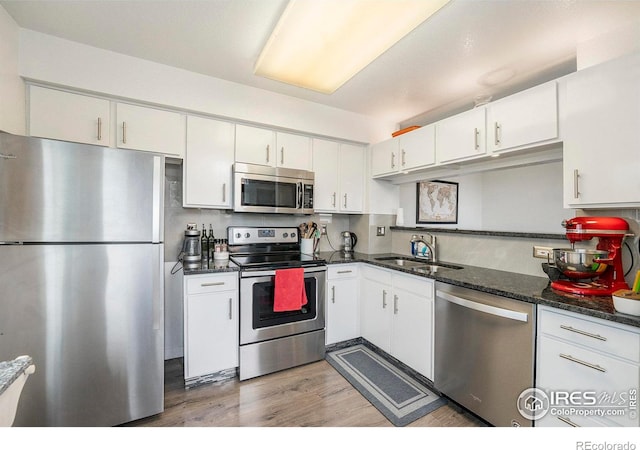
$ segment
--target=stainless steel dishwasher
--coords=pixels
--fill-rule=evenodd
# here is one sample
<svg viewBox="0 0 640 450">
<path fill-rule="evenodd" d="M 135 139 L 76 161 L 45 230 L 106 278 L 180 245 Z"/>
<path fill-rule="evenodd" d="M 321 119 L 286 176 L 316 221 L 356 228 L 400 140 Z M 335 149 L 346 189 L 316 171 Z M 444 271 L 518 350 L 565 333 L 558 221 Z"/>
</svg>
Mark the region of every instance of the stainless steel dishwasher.
<svg viewBox="0 0 640 450">
<path fill-rule="evenodd" d="M 532 421 L 525 418 L 519 413 L 517 405 L 518 398 L 523 391 L 534 386 L 535 306 L 531 304 L 457 286 L 436 282 L 435 325 L 435 363 L 434 386 L 442 393 L 495 426 L 533 426 Z"/>
</svg>

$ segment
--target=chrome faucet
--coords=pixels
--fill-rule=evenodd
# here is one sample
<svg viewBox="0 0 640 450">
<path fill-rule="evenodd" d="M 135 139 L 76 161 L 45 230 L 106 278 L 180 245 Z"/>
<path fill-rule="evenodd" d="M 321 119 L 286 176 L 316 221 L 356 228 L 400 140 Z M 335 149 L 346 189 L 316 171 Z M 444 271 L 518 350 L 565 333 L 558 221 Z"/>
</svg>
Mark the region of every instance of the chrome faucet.
<svg viewBox="0 0 640 450">
<path fill-rule="evenodd" d="M 436 262 L 437 259 L 436 254 L 436 236 L 429 234 L 426 235 L 429 236 L 429 243 L 425 240 L 423 235 L 420 236 L 416 235 L 412 235 L 411 239 L 412 249 L 412 255 L 417 258 L 424 258 L 432 262 Z M 424 244 L 428 250 L 428 255 L 420 254 L 418 252 L 418 245 L 416 245 L 420 243 Z"/>
</svg>

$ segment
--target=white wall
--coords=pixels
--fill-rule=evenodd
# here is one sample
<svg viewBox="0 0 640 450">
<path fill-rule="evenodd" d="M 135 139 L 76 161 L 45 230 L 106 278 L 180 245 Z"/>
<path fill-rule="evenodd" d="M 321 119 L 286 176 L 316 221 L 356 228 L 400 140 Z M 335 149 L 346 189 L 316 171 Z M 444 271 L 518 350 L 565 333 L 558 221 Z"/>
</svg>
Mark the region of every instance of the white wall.
<svg viewBox="0 0 640 450">
<path fill-rule="evenodd" d="M 21 29 L 20 34 L 20 72 L 25 78 L 145 102 L 209 114 L 225 118 L 262 124 L 314 134 L 365 143 L 374 142 L 385 138 L 397 128 L 397 124 L 376 120 L 370 117 L 258 89 L 85 45 L 29 30 Z"/>
<path fill-rule="evenodd" d="M 25 134 L 25 95 L 24 84 L 19 75 L 19 28 L 15 22 L 2 6 L 0 6 L 0 130 L 16 134 Z"/>
</svg>

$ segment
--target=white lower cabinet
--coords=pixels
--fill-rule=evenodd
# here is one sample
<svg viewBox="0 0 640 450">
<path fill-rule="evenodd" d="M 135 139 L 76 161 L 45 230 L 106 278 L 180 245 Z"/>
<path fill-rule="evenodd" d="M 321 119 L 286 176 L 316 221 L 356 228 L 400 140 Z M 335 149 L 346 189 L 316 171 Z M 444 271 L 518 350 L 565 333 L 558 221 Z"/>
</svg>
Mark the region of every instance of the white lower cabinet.
<svg viewBox="0 0 640 450">
<path fill-rule="evenodd" d="M 358 264 L 340 264 L 328 267 L 327 274 L 327 279 L 326 332 L 326 344 L 328 345 L 356 338 L 360 335 L 359 322 L 359 289 Z"/>
<path fill-rule="evenodd" d="M 361 301 L 361 336 L 429 379 L 433 379 L 433 328 L 434 284 L 433 280 L 411 275 L 407 275 L 394 271 L 364 266 L 362 270 Z"/>
<path fill-rule="evenodd" d="M 549 410 L 543 418 L 536 421 L 536 426 L 640 426 L 637 398 L 640 381 L 640 332 L 636 329 L 616 323 L 543 306 L 538 306 L 538 322 L 536 387 L 544 391 L 550 398 Z"/>
<path fill-rule="evenodd" d="M 238 273 L 230 273 L 195 275 L 184 276 L 184 378 L 187 380 L 211 374 L 238 366 L 239 325 L 238 312 Z"/>
</svg>

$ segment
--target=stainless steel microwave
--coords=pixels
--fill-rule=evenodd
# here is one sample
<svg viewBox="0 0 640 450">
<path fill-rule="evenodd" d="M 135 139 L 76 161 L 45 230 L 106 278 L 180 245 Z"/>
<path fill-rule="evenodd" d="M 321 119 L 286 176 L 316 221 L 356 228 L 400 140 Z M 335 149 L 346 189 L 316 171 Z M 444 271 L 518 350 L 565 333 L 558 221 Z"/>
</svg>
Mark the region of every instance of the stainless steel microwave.
<svg viewBox="0 0 640 450">
<path fill-rule="evenodd" d="M 314 173 L 309 171 L 282 168 L 240 163 L 236 163 L 233 170 L 234 174 L 234 211 L 241 212 L 275 213 L 313 214 Z"/>
</svg>

